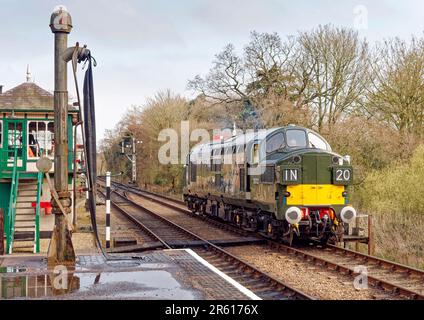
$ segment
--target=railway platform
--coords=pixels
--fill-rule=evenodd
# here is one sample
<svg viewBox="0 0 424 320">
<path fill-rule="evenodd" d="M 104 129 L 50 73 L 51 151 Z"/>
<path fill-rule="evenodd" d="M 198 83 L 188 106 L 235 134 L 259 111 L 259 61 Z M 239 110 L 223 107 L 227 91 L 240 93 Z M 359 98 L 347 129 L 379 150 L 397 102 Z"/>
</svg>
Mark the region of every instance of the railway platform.
<svg viewBox="0 0 424 320">
<path fill-rule="evenodd" d="M 0 256 L 0 299 L 97 299 L 170 299 L 193 300 L 213 300 L 217 299 L 234 300 L 242 300 L 259 299 L 256 295 L 233 279 L 219 271 L 191 250 L 182 249 L 180 250 L 165 250 L 134 254 L 116 254 L 110 255 L 108 261 L 101 254 L 79 255 L 75 266 L 48 268 L 46 259 L 44 255 L 8 256 Z"/>
</svg>

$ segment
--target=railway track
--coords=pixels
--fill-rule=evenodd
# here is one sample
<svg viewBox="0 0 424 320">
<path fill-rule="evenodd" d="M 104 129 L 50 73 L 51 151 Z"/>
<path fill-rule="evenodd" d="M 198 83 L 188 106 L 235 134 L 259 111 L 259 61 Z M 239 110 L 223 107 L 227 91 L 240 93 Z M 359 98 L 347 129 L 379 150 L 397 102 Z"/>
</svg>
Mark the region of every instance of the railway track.
<svg viewBox="0 0 424 320">
<path fill-rule="evenodd" d="M 310 300 L 314 298 L 282 282 L 259 270 L 250 264 L 238 258 L 214 243 L 203 238 L 146 208 L 126 197 L 125 193 L 122 194 L 113 190 L 112 195 L 111 203 L 114 208 L 129 219 L 148 235 L 152 241 L 161 243 L 162 248 L 172 249 L 179 248 L 190 248 L 204 259 L 251 291 L 264 300 Z M 105 195 L 101 190 L 97 191 L 104 197 Z M 137 210 L 129 211 L 130 207 Z"/>
<path fill-rule="evenodd" d="M 328 246 L 325 248 L 319 248 L 315 247 L 301 248 L 290 247 L 277 241 L 267 240 L 268 247 L 278 252 L 298 257 L 314 265 L 318 265 L 324 268 L 355 277 L 358 275 L 358 269 L 361 273 L 366 272 L 368 284 L 375 288 L 378 288 L 386 294 L 397 297 L 401 299 L 424 300 L 424 271 L 372 256 L 367 255 L 336 246 Z M 195 217 L 215 226 L 220 227 L 233 232 L 237 232 L 241 235 L 245 236 L 249 233 L 230 225 L 225 224 L 208 217 L 196 215 L 184 207 L 184 203 L 175 199 L 145 191 L 134 187 L 116 183 L 114 183 L 115 186 L 128 192 L 159 204 L 182 213 Z"/>
</svg>

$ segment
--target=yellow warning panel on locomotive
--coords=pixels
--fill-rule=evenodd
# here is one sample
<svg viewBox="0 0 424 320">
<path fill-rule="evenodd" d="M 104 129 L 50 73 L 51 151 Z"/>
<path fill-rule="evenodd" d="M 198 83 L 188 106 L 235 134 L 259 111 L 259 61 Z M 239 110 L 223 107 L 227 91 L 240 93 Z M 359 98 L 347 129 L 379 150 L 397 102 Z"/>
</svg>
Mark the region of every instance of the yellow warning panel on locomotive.
<svg viewBox="0 0 424 320">
<path fill-rule="evenodd" d="M 345 204 L 345 199 L 343 196 L 344 186 L 328 185 L 316 185 L 302 184 L 304 185 L 298 185 L 288 186 L 287 191 L 291 194 L 287 199 L 287 205 L 302 205 L 307 206 L 320 205 L 341 205 Z"/>
</svg>

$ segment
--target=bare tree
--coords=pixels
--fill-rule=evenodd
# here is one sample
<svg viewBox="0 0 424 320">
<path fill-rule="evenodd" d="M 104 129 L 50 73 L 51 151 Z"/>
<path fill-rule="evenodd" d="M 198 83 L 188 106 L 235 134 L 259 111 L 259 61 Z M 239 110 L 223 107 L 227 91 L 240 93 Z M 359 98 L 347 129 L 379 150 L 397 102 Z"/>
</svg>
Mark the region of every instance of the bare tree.
<svg viewBox="0 0 424 320">
<path fill-rule="evenodd" d="M 236 101 L 244 101 L 247 97 L 245 93 L 245 71 L 242 59 L 235 54 L 233 44 L 228 44 L 221 53 L 217 54 L 213 62 L 213 66 L 207 75 L 203 78 L 198 74 L 194 79 L 189 81 L 188 88 L 197 92 L 217 103 L 230 103 Z"/>
<path fill-rule="evenodd" d="M 283 42 L 277 33 L 260 33 L 253 31 L 251 35 L 250 43 L 245 47 L 244 54 L 245 65 L 246 71 L 250 76 L 247 87 L 247 94 L 253 98 L 259 98 L 270 94 L 282 96 L 285 100 L 290 98 L 290 94 L 293 72 L 291 62 L 293 48 L 295 43 L 293 37 L 288 37 L 287 42 Z"/>
<path fill-rule="evenodd" d="M 371 114 L 393 126 L 403 133 L 411 133 L 422 137 L 424 134 L 424 40 L 414 38 L 408 43 L 397 38 L 385 42 L 376 47 L 373 57 L 370 61 L 369 68 L 371 71 L 371 85 L 369 88 L 369 95 L 368 110 Z"/>
<path fill-rule="evenodd" d="M 367 43 L 359 40 L 357 32 L 344 28 L 338 28 L 327 25 L 319 27 L 311 32 L 304 32 L 299 35 L 295 58 L 296 88 L 294 93 L 297 106 L 307 105 L 313 113 L 315 126 L 321 131 L 325 124 L 329 128 L 344 116 L 362 105 L 364 101 L 366 83 L 364 83 L 368 48 Z"/>
</svg>

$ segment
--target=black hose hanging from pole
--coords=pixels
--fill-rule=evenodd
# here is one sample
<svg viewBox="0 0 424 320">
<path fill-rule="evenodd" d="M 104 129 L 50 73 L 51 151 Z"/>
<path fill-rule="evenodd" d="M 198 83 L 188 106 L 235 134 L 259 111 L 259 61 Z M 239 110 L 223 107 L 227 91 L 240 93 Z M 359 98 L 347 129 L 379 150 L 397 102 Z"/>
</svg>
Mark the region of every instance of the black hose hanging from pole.
<svg viewBox="0 0 424 320">
<path fill-rule="evenodd" d="M 94 90 L 92 66 L 92 57 L 89 53 L 86 62 L 88 62 L 88 67 L 84 77 L 83 94 L 83 109 L 84 121 L 83 123 L 85 136 L 86 150 L 86 168 L 88 183 L 88 208 L 89 208 L 92 226 L 96 236 L 96 239 L 100 248 L 102 248 L 98 234 L 96 218 L 96 202 L 97 188 L 96 184 L 97 170 L 97 163 L 96 158 L 97 154 L 96 139 L 96 130 L 95 109 Z"/>
<path fill-rule="evenodd" d="M 80 116 L 82 116 L 82 130 L 86 167 L 85 174 L 87 179 L 88 195 L 88 206 L 90 213 L 91 222 L 98 246 L 106 260 L 117 260 L 140 259 L 137 257 L 109 257 L 103 248 L 99 237 L 96 218 L 97 174 L 97 155 L 96 132 L 95 107 L 93 72 L 92 67 L 97 65 L 96 60 L 92 57 L 88 49 L 82 59 L 78 58 L 78 61 L 76 61 L 77 55 L 74 55 L 73 60 L 73 66 L 74 76 L 78 99 L 80 107 Z M 84 77 L 83 92 L 83 105 L 81 106 L 77 79 L 76 76 L 76 62 L 82 62 L 88 63 L 88 67 Z"/>
</svg>

